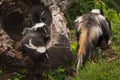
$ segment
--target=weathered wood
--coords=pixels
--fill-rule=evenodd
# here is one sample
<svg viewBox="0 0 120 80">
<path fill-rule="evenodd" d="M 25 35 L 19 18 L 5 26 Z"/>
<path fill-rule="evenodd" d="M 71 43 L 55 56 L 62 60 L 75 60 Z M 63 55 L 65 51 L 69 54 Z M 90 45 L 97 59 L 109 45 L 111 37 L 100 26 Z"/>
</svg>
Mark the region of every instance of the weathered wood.
<svg viewBox="0 0 120 80">
<path fill-rule="evenodd" d="M 48 48 L 48 54 L 49 52 L 51 59 L 50 57 L 50 61 L 49 59 L 50 63 L 54 62 L 54 64 L 59 64 L 60 62 L 60 64 L 64 63 L 65 64 L 70 60 L 72 59 L 72 55 L 70 47 L 70 43 L 67 31 L 66 25 L 66 21 L 63 15 L 63 13 L 61 13 L 59 8 L 55 5 L 52 5 L 50 11 L 51 9 L 52 18 L 53 22 L 52 20 L 51 29 L 51 39 L 47 46 Z M 52 59 L 52 57 L 53 55 L 54 59 Z"/>
<path fill-rule="evenodd" d="M 72 7 L 72 3 L 73 4 L 77 1 L 75 0 L 40 0 L 46 5 L 51 6 L 51 4 L 54 4 L 58 6 L 56 7 L 59 7 L 62 12 L 65 13 L 70 7 L 71 5 Z"/>
</svg>

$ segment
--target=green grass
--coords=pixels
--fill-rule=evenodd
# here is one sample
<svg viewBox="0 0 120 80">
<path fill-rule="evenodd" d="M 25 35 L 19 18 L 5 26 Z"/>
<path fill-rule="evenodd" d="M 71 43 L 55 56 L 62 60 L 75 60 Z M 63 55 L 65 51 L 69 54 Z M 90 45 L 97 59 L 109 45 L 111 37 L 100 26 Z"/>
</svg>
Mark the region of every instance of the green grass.
<svg viewBox="0 0 120 80">
<path fill-rule="evenodd" d="M 111 62 L 107 62 L 106 60 L 101 60 L 93 64 L 90 63 L 90 62 L 86 64 L 86 66 L 82 69 L 78 72 L 80 72 L 79 75 L 72 79 L 73 80 L 120 80 L 120 75 L 119 77 L 120 73 L 120 60 L 116 60 Z"/>
<path fill-rule="evenodd" d="M 47 74 L 48 79 L 46 80 L 64 80 L 65 78 L 66 77 L 64 71 L 65 73 L 65 69 L 63 68 L 57 68 L 59 69 L 52 71 L 54 70 L 50 70 L 43 74 L 43 76 L 46 76 Z"/>
</svg>

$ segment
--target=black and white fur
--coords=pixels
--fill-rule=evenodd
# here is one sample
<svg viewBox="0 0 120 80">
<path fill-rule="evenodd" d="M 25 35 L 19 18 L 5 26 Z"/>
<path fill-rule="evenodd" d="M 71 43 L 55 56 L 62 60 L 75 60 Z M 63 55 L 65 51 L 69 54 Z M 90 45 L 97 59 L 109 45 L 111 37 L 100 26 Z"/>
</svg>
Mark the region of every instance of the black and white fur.
<svg viewBox="0 0 120 80">
<path fill-rule="evenodd" d="M 102 41 L 105 41 L 108 45 L 111 34 L 111 27 L 109 21 L 104 17 L 99 9 L 93 9 L 91 12 L 79 17 L 75 20 L 76 29 L 77 33 L 76 32 L 77 36 L 78 46 L 77 53 L 78 51 L 77 56 L 77 72 L 78 74 L 79 67 L 80 65 L 84 65 L 86 62 L 93 49 L 97 48 L 96 47 L 101 45 Z"/>
<path fill-rule="evenodd" d="M 41 22 L 45 22 L 46 14 L 45 10 L 43 9 L 45 8 L 40 5 L 35 5 L 37 6 L 33 6 L 31 9 L 30 13 L 30 17 L 32 21 L 33 25 L 35 25 L 37 23 Z"/>
<path fill-rule="evenodd" d="M 48 35 L 47 31 L 48 33 L 47 27 L 45 23 L 38 23 L 31 28 L 25 28 L 23 32 L 24 35 L 22 41 L 21 41 L 23 52 L 31 57 L 31 59 L 35 61 L 40 59 L 41 57 L 46 56 L 48 59 L 47 51 L 46 46 L 45 48 L 48 37 Z"/>
</svg>

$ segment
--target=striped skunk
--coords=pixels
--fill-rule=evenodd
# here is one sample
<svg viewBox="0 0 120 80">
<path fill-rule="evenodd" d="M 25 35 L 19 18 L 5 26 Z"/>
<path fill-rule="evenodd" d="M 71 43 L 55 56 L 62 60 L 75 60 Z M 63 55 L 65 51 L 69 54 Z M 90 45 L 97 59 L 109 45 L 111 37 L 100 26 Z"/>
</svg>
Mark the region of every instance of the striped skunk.
<svg viewBox="0 0 120 80">
<path fill-rule="evenodd" d="M 91 9 L 91 12 L 79 17 L 75 20 L 76 34 L 77 39 L 78 43 L 77 56 L 77 72 L 78 74 L 78 70 L 80 65 L 84 65 L 89 57 L 93 49 L 97 48 L 96 47 L 101 45 L 104 40 L 108 47 L 110 37 L 111 35 L 111 28 L 110 23 L 105 17 L 101 11 L 102 10 L 97 9 L 93 9 L 92 11 Z"/>
<path fill-rule="evenodd" d="M 36 25 L 40 23 L 44 23 L 47 27 L 46 26 L 47 32 L 50 36 L 50 29 L 49 25 L 51 25 L 48 23 L 52 22 L 48 19 L 51 17 L 47 16 L 50 14 L 48 14 L 49 12 L 47 8 L 42 4 L 33 6 L 32 7 L 30 11 L 30 18 L 32 22 L 33 25 Z M 48 12 L 47 13 L 47 11 L 48 11 Z"/>
<path fill-rule="evenodd" d="M 21 42 L 23 50 L 23 52 L 31 57 L 31 59 L 35 61 L 41 59 L 42 56 L 43 58 L 44 54 L 47 58 L 48 59 L 47 51 L 46 47 L 45 47 L 49 39 L 50 34 L 50 30 L 47 24 L 45 23 L 46 13 L 43 7 L 41 6 L 43 5 L 36 5 L 32 7 L 30 11 L 30 18 L 32 21 L 33 27 L 29 28 L 24 28 L 24 29 L 22 33 L 23 34 L 23 38 Z"/>
<path fill-rule="evenodd" d="M 48 60 L 47 50 L 45 46 L 48 38 L 48 34 L 47 31 L 48 33 L 47 27 L 45 23 L 37 23 L 37 24 L 30 28 L 25 28 L 23 31 L 23 36 L 24 34 L 22 41 L 21 42 L 23 53 L 25 53 L 25 54 L 30 56 L 32 60 L 36 61 L 37 60 L 41 59 L 41 57 L 46 56 Z"/>
</svg>

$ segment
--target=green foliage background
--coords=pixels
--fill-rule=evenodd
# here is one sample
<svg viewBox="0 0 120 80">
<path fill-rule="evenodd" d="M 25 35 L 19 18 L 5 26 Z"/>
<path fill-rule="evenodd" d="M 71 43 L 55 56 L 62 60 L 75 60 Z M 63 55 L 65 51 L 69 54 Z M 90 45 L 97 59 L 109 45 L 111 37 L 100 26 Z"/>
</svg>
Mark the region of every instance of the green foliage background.
<svg viewBox="0 0 120 80">
<path fill-rule="evenodd" d="M 81 16 L 81 15 L 89 12 L 94 8 L 102 9 L 104 13 L 105 16 L 112 22 L 118 23 L 119 25 L 120 21 L 120 12 L 119 14 L 120 8 L 120 4 L 119 6 L 120 2 L 120 1 L 116 0 L 77 0 L 77 2 L 67 11 L 66 16 L 66 17 L 68 21 L 68 25 L 72 27 L 74 26 L 73 22 L 77 16 Z"/>
</svg>

